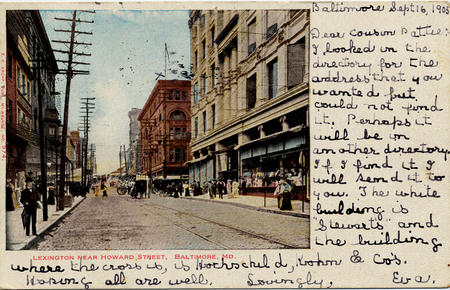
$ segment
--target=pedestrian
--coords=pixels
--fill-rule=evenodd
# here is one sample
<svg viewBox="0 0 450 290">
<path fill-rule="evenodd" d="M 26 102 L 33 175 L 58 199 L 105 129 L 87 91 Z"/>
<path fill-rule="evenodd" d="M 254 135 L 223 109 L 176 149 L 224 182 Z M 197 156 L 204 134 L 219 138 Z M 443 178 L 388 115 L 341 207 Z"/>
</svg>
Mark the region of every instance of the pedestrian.
<svg viewBox="0 0 450 290">
<path fill-rule="evenodd" d="M 217 181 L 214 179 L 212 182 L 212 188 L 214 197 L 218 196 L 217 195 Z"/>
<path fill-rule="evenodd" d="M 11 181 L 10 179 L 7 180 L 6 191 L 6 210 L 9 211 L 14 211 L 15 209 L 13 198 L 14 190 L 14 186 Z"/>
<path fill-rule="evenodd" d="M 220 200 L 221 198 L 222 200 L 226 189 L 226 185 L 222 177 L 218 182 L 217 185 L 217 189 Z"/>
<path fill-rule="evenodd" d="M 278 180 L 276 188 L 273 194 L 277 199 L 277 208 L 279 208 L 279 210 L 281 206 L 281 202 L 283 191 L 285 186 L 284 184 L 284 180 Z"/>
<path fill-rule="evenodd" d="M 226 187 L 227 193 L 227 195 L 229 199 L 233 198 L 232 189 L 232 181 L 233 180 L 229 179 L 228 178 Z"/>
<path fill-rule="evenodd" d="M 107 195 L 107 188 L 105 182 L 102 181 L 101 184 L 101 189 L 103 192 L 103 193 L 102 197 L 106 197 Z"/>
<path fill-rule="evenodd" d="M 179 192 L 179 187 L 177 185 L 173 184 L 172 185 L 173 196 L 174 198 L 178 198 L 180 197 Z"/>
<path fill-rule="evenodd" d="M 21 196 L 20 201 L 23 205 L 24 209 L 22 213 L 22 219 L 24 227 L 26 231 L 26 235 L 29 236 L 30 234 L 30 224 L 31 222 L 32 234 L 37 236 L 36 227 L 36 219 L 38 203 L 38 194 L 35 188 L 33 188 L 33 179 L 30 177 L 26 177 L 26 188 L 21 192 Z"/>
<path fill-rule="evenodd" d="M 209 193 L 210 199 L 214 199 L 215 197 L 213 191 L 213 185 L 211 181 L 208 181 L 207 186 L 208 191 Z"/>
<path fill-rule="evenodd" d="M 280 209 L 283 210 L 292 210 L 292 204 L 291 199 L 292 187 L 289 180 L 286 181 L 288 182 L 284 182 L 284 187 L 282 197 L 283 195 L 282 202 Z"/>
<path fill-rule="evenodd" d="M 48 195 L 47 204 L 51 205 L 55 205 L 55 190 L 53 185 L 50 185 L 48 191 Z"/>
<path fill-rule="evenodd" d="M 234 180 L 232 183 L 232 194 L 233 198 L 235 198 L 239 197 L 239 184 L 237 180 Z"/>
<path fill-rule="evenodd" d="M 239 178 L 240 182 L 240 193 L 241 195 L 245 195 L 246 191 L 246 182 L 245 180 L 242 176 Z"/>
</svg>

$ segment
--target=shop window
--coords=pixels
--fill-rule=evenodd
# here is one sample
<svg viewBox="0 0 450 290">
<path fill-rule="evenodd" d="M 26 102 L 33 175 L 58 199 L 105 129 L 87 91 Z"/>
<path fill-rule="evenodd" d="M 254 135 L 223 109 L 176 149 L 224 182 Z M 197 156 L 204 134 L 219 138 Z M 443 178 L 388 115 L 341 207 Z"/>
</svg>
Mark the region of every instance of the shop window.
<svg viewBox="0 0 450 290">
<path fill-rule="evenodd" d="M 277 31 L 277 19 L 279 15 L 279 12 L 275 10 L 268 10 L 267 13 L 267 22 L 266 39 L 267 39 L 274 35 Z"/>
<path fill-rule="evenodd" d="M 287 63 L 289 68 L 287 68 L 288 72 L 287 78 L 288 88 L 291 88 L 299 84 L 303 83 L 305 72 L 306 59 L 305 54 L 305 36 L 298 41 L 298 42 L 294 44 L 288 45 L 288 59 Z"/>
<path fill-rule="evenodd" d="M 203 133 L 206 133 L 207 127 L 207 119 L 206 115 L 207 117 L 206 111 L 203 111 Z"/>
<path fill-rule="evenodd" d="M 195 136 L 197 139 L 198 135 L 198 129 L 199 129 L 198 127 L 199 123 L 198 125 L 199 121 L 198 123 L 198 117 L 195 117 L 194 128 Z"/>
<path fill-rule="evenodd" d="M 247 79 L 246 88 L 246 94 L 247 110 L 249 110 L 255 107 L 256 101 L 256 73 L 251 76 L 251 77 Z"/>
<path fill-rule="evenodd" d="M 198 87 L 198 83 L 197 81 L 194 85 L 194 104 L 198 103 L 198 99 L 200 98 L 198 96 L 199 92 Z"/>
<path fill-rule="evenodd" d="M 170 114 L 169 118 L 172 120 L 186 120 L 187 118 L 186 119 L 186 114 L 184 112 L 177 110 L 175 111 L 174 111 Z"/>
<path fill-rule="evenodd" d="M 248 55 L 250 55 L 256 51 L 256 18 L 254 18 L 248 25 Z"/>
<path fill-rule="evenodd" d="M 277 59 L 275 58 L 274 60 L 270 62 L 267 66 L 268 70 L 268 88 L 269 90 L 268 95 L 269 99 L 275 98 L 277 94 L 278 84 L 278 68 Z"/>
<path fill-rule="evenodd" d="M 216 114 L 215 109 L 215 105 L 214 103 L 211 107 L 212 117 L 212 129 L 214 129 L 215 125 L 215 116 Z"/>
</svg>

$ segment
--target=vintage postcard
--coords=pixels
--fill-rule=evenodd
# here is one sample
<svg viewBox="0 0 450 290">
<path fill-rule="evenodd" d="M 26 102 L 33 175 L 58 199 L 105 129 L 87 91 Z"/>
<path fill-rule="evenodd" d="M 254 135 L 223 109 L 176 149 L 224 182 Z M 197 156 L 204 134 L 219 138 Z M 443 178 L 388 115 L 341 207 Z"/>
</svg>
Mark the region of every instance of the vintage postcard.
<svg viewBox="0 0 450 290">
<path fill-rule="evenodd" d="M 2 192 L 0 261 L 0 287 L 6 289 L 277 288 L 406 287 L 448 287 L 449 281 L 449 115 L 449 5 L 443 2 L 184 2 L 0 3 L 1 131 L 2 157 L 0 167 Z"/>
</svg>

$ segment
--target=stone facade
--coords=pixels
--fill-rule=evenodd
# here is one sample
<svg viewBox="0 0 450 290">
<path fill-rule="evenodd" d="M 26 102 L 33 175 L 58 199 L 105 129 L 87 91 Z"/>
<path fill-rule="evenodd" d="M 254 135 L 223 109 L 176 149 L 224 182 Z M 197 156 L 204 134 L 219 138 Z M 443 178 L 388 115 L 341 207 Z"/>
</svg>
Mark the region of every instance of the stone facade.
<svg viewBox="0 0 450 290">
<path fill-rule="evenodd" d="M 305 192 L 307 177 L 306 159 L 308 155 L 309 139 L 308 108 L 308 69 L 309 63 L 308 56 L 309 10 L 246 10 L 232 11 L 194 10 L 190 12 L 191 54 L 194 75 L 191 88 L 191 125 L 192 137 L 191 142 L 192 160 L 190 164 L 190 181 L 198 181 L 202 184 L 208 180 L 220 178 L 231 179 L 239 179 L 256 193 L 263 190 L 263 180 L 266 175 L 270 177 L 269 187 L 274 187 L 275 177 L 297 178 L 295 182 Z M 297 160 L 291 164 L 288 159 Z"/>
<path fill-rule="evenodd" d="M 140 140 L 140 127 L 138 119 L 141 109 L 137 108 L 133 108 L 128 112 L 129 122 L 129 147 L 127 151 L 128 157 L 127 163 L 128 168 L 128 172 L 133 173 L 131 174 L 136 174 L 140 172 L 140 158 L 139 154 L 138 147 Z"/>
</svg>

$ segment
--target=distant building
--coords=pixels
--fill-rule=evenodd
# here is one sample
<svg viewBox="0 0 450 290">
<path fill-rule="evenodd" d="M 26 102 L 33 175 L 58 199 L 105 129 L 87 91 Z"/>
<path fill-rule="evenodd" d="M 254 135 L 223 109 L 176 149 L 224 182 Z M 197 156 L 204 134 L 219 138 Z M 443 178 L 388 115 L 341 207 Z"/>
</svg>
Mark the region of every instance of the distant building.
<svg viewBox="0 0 450 290">
<path fill-rule="evenodd" d="M 55 165 L 52 157 L 55 153 L 56 148 L 55 143 L 59 123 L 58 112 L 55 107 L 54 91 L 55 85 L 55 76 L 58 70 L 55 58 L 39 12 L 35 10 L 9 10 L 6 12 L 7 48 L 6 99 L 7 119 L 6 125 L 7 133 L 7 178 L 14 180 L 17 186 L 23 186 L 25 175 L 31 174 L 35 176 L 40 175 L 39 132 L 38 89 L 39 85 L 38 72 L 36 68 L 37 60 L 41 60 L 40 81 L 43 105 L 45 141 L 47 145 L 47 164 L 51 167 Z M 49 168 L 50 172 L 55 169 Z"/>
<path fill-rule="evenodd" d="M 80 168 L 82 164 L 80 163 L 82 162 L 81 157 L 81 144 L 80 132 L 78 131 L 70 131 L 70 136 L 75 148 L 75 160 L 74 167 L 76 168 Z"/>
<path fill-rule="evenodd" d="M 132 174 L 136 174 L 140 172 L 140 160 L 139 152 L 140 132 L 140 125 L 138 119 L 141 109 L 137 108 L 133 108 L 128 112 L 129 122 L 129 145 L 127 154 L 128 158 L 127 159 L 128 172 Z"/>
<path fill-rule="evenodd" d="M 188 172 L 187 162 L 189 154 L 190 118 L 190 81 L 176 80 L 159 80 L 152 91 L 143 108 L 138 118 L 140 124 L 141 146 L 141 173 L 148 176 L 152 176 L 153 180 L 179 180 L 181 177 L 187 180 Z"/>
<path fill-rule="evenodd" d="M 308 99 L 308 38 L 310 18 L 308 10 L 191 10 L 189 23 L 191 34 L 191 56 L 194 76 L 191 84 L 191 149 L 193 158 L 190 162 L 189 179 L 202 183 L 219 178 L 239 180 L 246 185 L 246 193 L 259 195 L 268 190 L 273 191 L 277 178 L 283 177 L 291 179 L 296 185 L 296 192 L 305 194 L 308 174 L 307 162 L 309 145 Z"/>
</svg>

